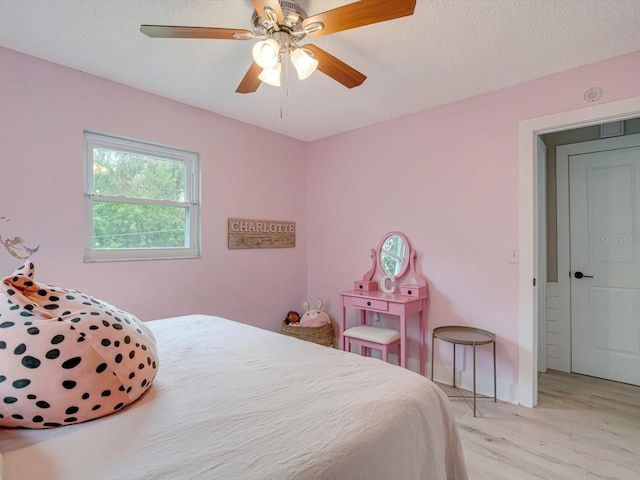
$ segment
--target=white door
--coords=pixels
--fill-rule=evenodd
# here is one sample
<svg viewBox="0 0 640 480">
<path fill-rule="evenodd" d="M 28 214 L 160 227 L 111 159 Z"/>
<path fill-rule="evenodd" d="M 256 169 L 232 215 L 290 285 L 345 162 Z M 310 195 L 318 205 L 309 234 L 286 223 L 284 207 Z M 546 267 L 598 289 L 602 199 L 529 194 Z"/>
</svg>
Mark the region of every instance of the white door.
<svg viewBox="0 0 640 480">
<path fill-rule="evenodd" d="M 640 146 L 569 156 L 571 261 L 571 341 L 572 372 L 640 385 Z"/>
</svg>

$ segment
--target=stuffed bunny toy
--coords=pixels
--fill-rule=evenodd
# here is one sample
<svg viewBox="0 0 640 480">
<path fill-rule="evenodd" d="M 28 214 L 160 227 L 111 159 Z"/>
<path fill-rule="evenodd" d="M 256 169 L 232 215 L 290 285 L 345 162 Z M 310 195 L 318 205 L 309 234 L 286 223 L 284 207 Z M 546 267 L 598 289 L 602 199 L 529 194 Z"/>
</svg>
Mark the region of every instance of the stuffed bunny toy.
<svg viewBox="0 0 640 480">
<path fill-rule="evenodd" d="M 305 312 L 300 319 L 300 327 L 318 327 L 329 324 L 331 323 L 331 319 L 327 313 L 321 310 L 323 305 L 323 301 L 319 298 L 316 303 L 316 308 L 310 310 L 310 305 L 307 300 L 303 303 L 303 307 Z"/>
</svg>

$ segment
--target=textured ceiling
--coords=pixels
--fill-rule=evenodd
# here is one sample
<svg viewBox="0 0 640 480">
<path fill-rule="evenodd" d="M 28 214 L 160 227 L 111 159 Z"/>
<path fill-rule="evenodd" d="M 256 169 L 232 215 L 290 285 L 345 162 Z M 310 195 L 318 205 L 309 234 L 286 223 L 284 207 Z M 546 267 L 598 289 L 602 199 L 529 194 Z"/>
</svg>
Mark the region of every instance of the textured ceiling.
<svg viewBox="0 0 640 480">
<path fill-rule="evenodd" d="M 316 44 L 368 76 L 363 85 L 350 90 L 319 72 L 302 81 L 290 74 L 288 96 L 280 89 L 263 84 L 255 94 L 240 95 L 234 91 L 250 65 L 252 41 L 177 39 L 150 39 L 139 32 L 140 23 L 250 29 L 251 0 L 0 0 L 0 46 L 38 57 L 306 141 L 318 139 L 623 54 L 640 50 L 640 0 L 417 0 L 415 15 L 300 42 Z M 348 4 L 350 0 L 298 0 L 310 15 Z"/>
</svg>

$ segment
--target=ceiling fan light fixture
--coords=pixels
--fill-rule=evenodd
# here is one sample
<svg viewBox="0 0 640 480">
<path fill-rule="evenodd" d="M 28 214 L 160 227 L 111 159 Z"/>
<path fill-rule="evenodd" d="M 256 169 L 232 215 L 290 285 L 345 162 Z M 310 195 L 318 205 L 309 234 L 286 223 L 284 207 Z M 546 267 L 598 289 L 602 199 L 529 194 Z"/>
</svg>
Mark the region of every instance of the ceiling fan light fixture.
<svg viewBox="0 0 640 480">
<path fill-rule="evenodd" d="M 280 47 L 277 41 L 271 38 L 266 40 L 260 41 L 253 46 L 252 53 L 254 59 L 257 64 L 264 69 L 272 69 L 278 64 Z"/>
<path fill-rule="evenodd" d="M 278 87 L 281 85 L 281 66 L 278 62 L 274 68 L 266 68 L 262 70 L 258 77 L 260 81 L 261 81 L 270 85 Z"/>
<path fill-rule="evenodd" d="M 317 68 L 319 62 L 314 58 L 307 53 L 303 48 L 296 48 L 291 54 L 290 58 L 297 72 L 299 80 L 305 79 L 311 75 Z"/>
</svg>

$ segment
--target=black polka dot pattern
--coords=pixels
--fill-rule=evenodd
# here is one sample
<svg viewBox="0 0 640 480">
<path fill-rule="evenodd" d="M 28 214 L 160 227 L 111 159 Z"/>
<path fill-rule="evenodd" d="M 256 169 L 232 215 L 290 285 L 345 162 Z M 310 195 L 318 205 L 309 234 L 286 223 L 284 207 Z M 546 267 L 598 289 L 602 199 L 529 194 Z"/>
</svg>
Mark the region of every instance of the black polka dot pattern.
<svg viewBox="0 0 640 480">
<path fill-rule="evenodd" d="M 151 386 L 158 369 L 156 344 L 152 334 L 138 318 L 107 303 L 76 291 L 50 286 L 35 281 L 35 268 L 32 262 L 28 262 L 0 282 L 0 427 L 51 428 L 82 422 L 120 411 L 138 398 Z"/>
</svg>

